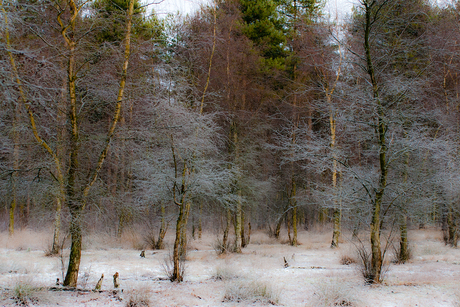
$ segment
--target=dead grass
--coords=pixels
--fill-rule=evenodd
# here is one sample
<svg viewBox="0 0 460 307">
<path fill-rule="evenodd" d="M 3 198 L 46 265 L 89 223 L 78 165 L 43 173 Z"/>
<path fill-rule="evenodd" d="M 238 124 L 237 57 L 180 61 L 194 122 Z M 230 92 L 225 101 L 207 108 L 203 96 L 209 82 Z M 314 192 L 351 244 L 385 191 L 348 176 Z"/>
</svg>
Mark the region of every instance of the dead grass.
<svg viewBox="0 0 460 307">
<path fill-rule="evenodd" d="M 356 292 L 349 283 L 344 280 L 338 279 L 331 279 L 318 283 L 315 287 L 315 292 L 312 299 L 309 304 L 310 307 L 317 306 L 329 307 L 340 306 L 357 306 L 357 299 L 355 298 Z"/>
<path fill-rule="evenodd" d="M 340 264 L 343 265 L 347 265 L 356 264 L 358 262 L 356 258 L 349 255 L 345 255 L 345 254 L 341 256 L 340 260 Z"/>
<path fill-rule="evenodd" d="M 226 281 L 235 279 L 239 277 L 239 275 L 232 266 L 226 265 L 220 265 L 216 267 L 214 272 L 211 278 L 217 280 L 221 280 Z"/>
<path fill-rule="evenodd" d="M 124 294 L 125 306 L 128 307 L 147 307 L 154 306 L 152 302 L 151 297 L 152 289 L 148 287 L 144 286 L 140 286 L 140 287 L 127 290 Z"/>
<path fill-rule="evenodd" d="M 232 281 L 226 284 L 225 289 L 225 293 L 223 299 L 224 302 L 234 302 L 241 303 L 239 302 L 253 303 L 257 302 L 266 303 L 270 304 L 275 305 L 279 303 L 279 299 L 280 293 L 277 291 L 268 283 L 253 279 L 240 279 L 242 280 Z"/>
<path fill-rule="evenodd" d="M 0 247 L 7 249 L 13 249 L 19 251 L 41 250 L 45 250 L 49 243 L 49 239 L 52 238 L 52 232 L 48 231 L 34 231 L 25 229 L 23 230 L 15 230 L 14 236 L 9 236 L 7 232 L 0 233 Z"/>
</svg>

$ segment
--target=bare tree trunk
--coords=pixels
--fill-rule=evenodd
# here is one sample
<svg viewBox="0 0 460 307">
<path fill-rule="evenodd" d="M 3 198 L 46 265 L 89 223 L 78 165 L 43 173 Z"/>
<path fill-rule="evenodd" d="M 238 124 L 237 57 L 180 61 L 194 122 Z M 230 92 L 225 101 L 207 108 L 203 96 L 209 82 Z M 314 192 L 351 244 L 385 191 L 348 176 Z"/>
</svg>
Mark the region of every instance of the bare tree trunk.
<svg viewBox="0 0 460 307">
<path fill-rule="evenodd" d="M 292 209 L 292 220 L 293 234 L 292 241 L 290 238 L 290 244 L 293 246 L 297 246 L 297 202 L 295 198 L 296 196 L 296 183 L 294 178 L 292 179 L 292 183 L 291 200 L 290 198 Z"/>
<path fill-rule="evenodd" d="M 161 218 L 160 229 L 158 239 L 156 243 L 156 249 L 163 249 L 164 247 L 164 239 L 166 232 L 167 228 L 165 218 L 165 205 L 163 201 L 161 203 Z"/>
<path fill-rule="evenodd" d="M 379 178 L 378 187 L 373 200 L 372 217 L 370 227 L 370 236 L 372 255 L 371 261 L 372 271 L 371 282 L 379 283 L 381 279 L 382 259 L 380 232 L 381 223 L 380 216 L 383 198 L 386 186 L 388 167 L 386 157 L 387 149 L 386 138 L 387 126 L 385 122 L 385 113 L 379 95 L 379 87 L 376 78 L 371 54 L 370 37 L 370 33 L 372 25 L 371 16 L 372 7 L 377 3 L 373 1 L 369 3 L 370 0 L 365 0 L 363 3 L 365 10 L 364 37 L 364 47 L 366 62 L 367 73 L 369 76 L 372 87 L 374 100 L 377 102 L 377 125 L 376 130 L 378 139 L 379 151 Z"/>
<path fill-rule="evenodd" d="M 292 242 L 291 231 L 291 216 L 288 211 L 288 213 L 286 215 L 286 223 L 287 227 L 288 241 L 291 242 Z"/>
<path fill-rule="evenodd" d="M 186 255 L 187 245 L 187 227 L 188 219 L 191 207 L 191 205 L 190 201 L 187 201 L 185 207 L 185 214 L 184 214 L 182 226 L 181 231 L 181 241 L 180 256 L 184 259 Z"/>
<path fill-rule="evenodd" d="M 82 224 L 81 217 L 82 207 L 77 204 L 70 203 L 69 206 L 71 213 L 70 233 L 71 235 L 71 247 L 68 266 L 66 275 L 64 281 L 65 286 L 73 287 L 77 287 L 78 276 L 81 259 L 82 235 Z"/>
<path fill-rule="evenodd" d="M 283 223 L 285 214 L 283 213 L 281 217 L 279 219 L 276 226 L 274 233 L 275 238 L 278 239 L 279 239 L 280 235 L 280 232 L 282 224 Z"/>
<path fill-rule="evenodd" d="M 226 226 L 224 230 L 223 238 L 222 243 L 222 251 L 223 253 L 227 253 L 228 252 L 227 248 L 228 244 L 228 236 L 230 228 L 231 220 L 231 213 L 230 208 L 227 208 L 226 211 Z"/>
<path fill-rule="evenodd" d="M 183 281 L 183 278 L 181 270 L 180 257 L 181 241 L 182 235 L 181 237 L 182 232 L 184 217 L 186 213 L 185 205 L 183 202 L 179 207 L 180 212 L 176 222 L 176 231 L 174 244 L 173 251 L 173 263 L 174 267 L 173 269 L 173 273 L 171 277 L 171 281 L 176 281 L 180 282 Z"/>
<path fill-rule="evenodd" d="M 242 244 L 241 235 L 241 230 L 242 214 L 241 193 L 241 191 L 238 191 L 238 201 L 236 209 L 235 222 L 235 247 L 234 252 L 239 253 L 241 253 Z"/>
<path fill-rule="evenodd" d="M 406 215 L 401 213 L 400 218 L 400 244 L 399 257 L 398 257 L 400 262 L 404 263 L 409 260 L 409 249 L 408 244 L 407 223 L 407 217 Z"/>
<path fill-rule="evenodd" d="M 447 218 L 448 220 L 448 212 L 447 205 L 444 203 L 443 203 L 441 211 L 441 226 L 443 234 L 443 240 L 446 245 L 449 244 L 449 236 Z"/>
<path fill-rule="evenodd" d="M 202 222 L 203 206 L 203 202 L 200 202 L 199 211 L 198 229 L 198 239 L 201 239 L 202 237 Z"/>
<path fill-rule="evenodd" d="M 455 213 L 452 211 L 454 210 L 452 205 L 450 205 L 448 211 L 447 217 L 448 235 L 448 244 L 453 247 L 457 247 L 458 238 L 457 229 L 457 225 L 455 217 Z"/>
<path fill-rule="evenodd" d="M 241 244 L 242 248 L 246 247 L 247 243 L 246 244 L 245 230 L 245 226 L 244 228 L 245 222 L 245 217 L 244 210 L 242 210 L 241 215 Z"/>
<path fill-rule="evenodd" d="M 248 226 L 248 231 L 247 242 L 246 242 L 249 246 L 250 242 L 251 232 L 251 224 L 249 221 Z"/>
</svg>

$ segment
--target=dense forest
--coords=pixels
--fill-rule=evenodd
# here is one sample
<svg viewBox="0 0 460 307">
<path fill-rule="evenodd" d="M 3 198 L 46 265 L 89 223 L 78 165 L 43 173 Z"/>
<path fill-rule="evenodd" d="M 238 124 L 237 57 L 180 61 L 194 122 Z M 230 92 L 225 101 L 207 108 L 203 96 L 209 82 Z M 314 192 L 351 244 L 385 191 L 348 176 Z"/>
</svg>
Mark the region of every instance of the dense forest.
<svg viewBox="0 0 460 307">
<path fill-rule="evenodd" d="M 2 207 L 0 229 L 12 236 L 17 228 L 52 229 L 50 253 L 59 253 L 64 237 L 71 237 L 70 255 L 64 286 L 76 286 L 81 258 L 82 242 L 88 233 L 103 232 L 119 237 L 130 228 L 144 233 L 150 248 L 162 250 L 166 233 L 174 233 L 172 280 L 181 281 L 188 239 L 200 238 L 205 229 L 218 234 L 221 253 L 240 253 L 250 241 L 251 230 L 264 230 L 277 239 L 286 231 L 289 245 L 297 246 L 297 231 L 321 225 L 330 229 L 331 247 L 338 247 L 341 236 L 363 238 L 370 247 L 367 281 L 380 283 L 383 257 L 389 241 L 397 243 L 401 263 L 409 258 L 408 228 L 439 227 L 446 244 L 456 247 L 460 196 L 460 98 L 460 5 L 456 2 L 440 7 L 423 0 L 361 0 L 346 20 L 335 20 L 323 12 L 324 3 L 316 0 L 215 0 L 191 16 L 170 15 L 162 19 L 155 14 L 155 7 L 138 0 L 2 0 L 0 22 L 0 188 Z"/>
</svg>

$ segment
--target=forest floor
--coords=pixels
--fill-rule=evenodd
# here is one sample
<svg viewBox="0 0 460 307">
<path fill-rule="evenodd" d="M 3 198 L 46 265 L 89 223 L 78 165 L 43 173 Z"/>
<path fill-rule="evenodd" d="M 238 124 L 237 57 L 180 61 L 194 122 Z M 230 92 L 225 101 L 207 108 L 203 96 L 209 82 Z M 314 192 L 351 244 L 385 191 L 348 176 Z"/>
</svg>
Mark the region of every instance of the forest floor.
<svg viewBox="0 0 460 307">
<path fill-rule="evenodd" d="M 50 234 L 25 231 L 18 231 L 11 239 L 5 234 L 0 234 L 0 306 L 12 306 L 24 302 L 30 306 L 265 306 L 269 305 L 296 306 L 460 306 L 460 250 L 448 247 L 443 244 L 440 230 L 427 230 L 410 231 L 412 259 L 406 264 L 388 264 L 383 284 L 375 286 L 365 286 L 357 264 L 343 265 L 341 260 L 346 257 L 357 258 L 352 242 L 342 242 L 339 249 L 330 249 L 330 231 L 303 231 L 299 233 L 299 247 L 293 247 L 280 243 L 263 233 L 252 234 L 250 245 L 244 249 L 242 254 L 217 255 L 213 248 L 217 237 L 209 233 L 204 234 L 202 239 L 190 240 L 185 272 L 185 280 L 181 283 L 172 283 L 166 279 L 165 264 L 169 258 L 169 250 L 154 251 L 147 249 L 145 258 L 139 257 L 140 251 L 134 247 L 142 247 L 142 239 L 136 234 L 125 235 L 121 241 L 105 235 L 85 237 L 79 281 L 79 289 L 93 289 L 102 273 L 105 277 L 101 292 L 81 291 L 50 291 L 59 277 L 61 281 L 69 250 L 64 249 L 64 257 L 50 257 L 45 255 Z M 113 293 L 112 274 L 119 272 L 122 292 Z M 284 268 L 284 257 L 288 262 L 290 267 Z"/>
</svg>

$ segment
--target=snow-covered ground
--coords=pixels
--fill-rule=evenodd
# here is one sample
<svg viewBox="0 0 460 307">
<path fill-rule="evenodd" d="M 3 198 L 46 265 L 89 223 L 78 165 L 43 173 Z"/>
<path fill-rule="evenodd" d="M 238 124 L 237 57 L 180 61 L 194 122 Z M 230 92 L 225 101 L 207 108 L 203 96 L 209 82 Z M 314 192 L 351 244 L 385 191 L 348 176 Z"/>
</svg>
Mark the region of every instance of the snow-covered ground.
<svg viewBox="0 0 460 307">
<path fill-rule="evenodd" d="M 288 306 L 349 306 L 460 306 L 460 251 L 446 246 L 442 243 L 440 231 L 432 230 L 415 230 L 408 235 L 412 243 L 412 260 L 405 265 L 390 264 L 383 284 L 376 286 L 365 286 L 357 264 L 341 265 L 341 258 L 345 255 L 355 257 L 352 243 L 343 242 L 338 249 L 329 249 L 330 233 L 316 231 L 300 232 L 299 239 L 301 245 L 293 247 L 277 242 L 263 233 L 256 233 L 251 238 L 251 243 L 242 253 L 218 256 L 212 247 L 216 239 L 212 234 L 205 234 L 201 240 L 190 240 L 186 266 L 185 282 L 173 283 L 165 279 L 164 262 L 169 256 L 169 250 L 155 251 L 147 250 L 145 259 L 139 256 L 140 251 L 132 247 L 142 245 L 142 241 L 136 234 L 126 235 L 120 241 L 108 236 L 90 236 L 85 238 L 79 281 L 79 288 L 93 289 L 102 273 L 105 277 L 101 293 L 79 291 L 71 292 L 43 290 L 55 286 L 56 278 L 61 280 L 67 259 L 68 250 L 64 250 L 64 257 L 46 257 L 45 252 L 50 233 L 17 232 L 11 239 L 6 234 L 0 235 L 0 306 L 11 306 L 15 304 L 14 296 L 22 289 L 31 306 L 128 306 L 129 302 L 154 306 L 263 306 L 273 304 Z M 119 271 L 122 293 L 113 293 L 112 275 Z M 243 289 L 247 298 L 233 299 Z M 284 268 L 284 257 L 288 262 L 290 267 Z M 173 238 L 168 238 L 170 247 Z M 257 289 L 263 289 L 257 296 Z"/>
</svg>

